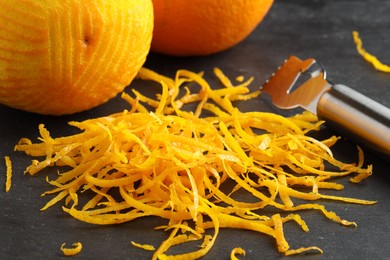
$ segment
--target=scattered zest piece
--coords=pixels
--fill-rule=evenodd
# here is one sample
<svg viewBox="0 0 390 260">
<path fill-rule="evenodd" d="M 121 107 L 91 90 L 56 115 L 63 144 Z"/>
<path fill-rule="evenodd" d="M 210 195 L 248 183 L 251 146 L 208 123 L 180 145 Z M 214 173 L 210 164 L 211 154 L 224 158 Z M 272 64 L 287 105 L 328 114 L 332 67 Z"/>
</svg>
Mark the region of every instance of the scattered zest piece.
<svg viewBox="0 0 390 260">
<path fill-rule="evenodd" d="M 70 122 L 71 126 L 79 128 L 81 132 L 75 135 L 53 138 L 43 124 L 39 126 L 40 136 L 38 144 L 24 137 L 14 148 L 36 158 L 25 172 L 33 175 L 45 168 L 56 166 L 60 173 L 54 180 L 47 180 L 54 188 L 42 195 L 54 195 L 41 210 L 44 210 L 64 200 L 63 210 L 75 218 L 85 222 L 101 225 L 122 223 L 147 216 L 157 216 L 167 220 L 167 225 L 157 229 L 171 233 L 154 252 L 153 259 L 177 258 L 182 259 L 197 259 L 207 254 L 217 239 L 220 228 L 233 228 L 250 230 L 274 237 L 279 252 L 285 255 L 294 254 L 312 250 L 322 253 L 321 249 L 314 246 L 291 250 L 284 235 L 283 226 L 285 222 L 293 221 L 306 233 L 309 229 L 305 222 L 296 212 L 307 210 L 316 210 L 331 220 L 345 226 L 355 226 L 353 222 L 342 219 L 335 213 L 327 210 L 321 201 L 326 200 L 348 203 L 371 204 L 376 202 L 359 199 L 325 195 L 327 189 L 340 190 L 345 187 L 336 181 L 344 176 L 354 176 L 353 182 L 361 181 L 371 175 L 372 167 L 363 168 L 363 155 L 356 164 L 343 163 L 334 158 L 330 148 L 339 138 L 333 137 L 320 141 L 307 135 L 310 131 L 318 130 L 321 124 L 315 115 L 307 112 L 289 118 L 266 112 L 242 112 L 233 105 L 234 101 L 244 101 L 258 96 L 260 92 L 250 92 L 248 86 L 252 79 L 246 80 L 240 79 L 237 86 L 218 69 L 214 71 L 223 86 L 219 89 L 212 89 L 202 74 L 180 69 L 173 80 L 144 68 L 139 72 L 139 79 L 156 81 L 163 88 L 156 100 L 145 96 L 134 90 L 135 97 L 123 93 L 122 98 L 130 104 L 131 109 L 107 116 L 78 122 Z M 168 254 L 170 248 L 189 241 L 199 242 L 197 250 L 173 256 Z M 94 194 L 85 204 L 79 205 L 78 196 L 86 190 Z M 278 212 L 270 215 L 263 212 L 264 207 L 272 208 Z M 195 103 L 196 109 L 185 110 L 185 105 Z M 326 170 L 327 163 L 340 170 L 334 171 Z M 149 250 L 150 246 L 131 243 L 136 246 Z M 240 253 L 240 249 L 234 249 L 232 255 Z"/>
<path fill-rule="evenodd" d="M 9 156 L 5 156 L 6 171 L 6 175 L 5 190 L 6 192 L 10 192 L 9 191 L 11 187 L 12 171 L 12 164 L 11 160 Z"/>
<path fill-rule="evenodd" d="M 390 66 L 382 63 L 382 62 L 378 60 L 378 58 L 366 51 L 363 47 L 363 45 L 362 40 L 361 40 L 357 31 L 353 31 L 353 38 L 358 52 L 365 60 L 373 65 L 375 69 L 379 70 L 378 71 L 390 73 Z"/>
<path fill-rule="evenodd" d="M 234 248 L 231 252 L 230 257 L 231 260 L 238 260 L 237 256 L 235 255 L 241 255 L 245 256 L 246 255 L 246 251 L 240 247 L 238 247 Z"/>
<path fill-rule="evenodd" d="M 145 250 L 151 251 L 155 251 L 156 250 L 154 246 L 153 245 L 145 244 L 140 244 L 133 241 L 131 241 L 131 244 L 136 247 L 141 248 Z"/>
<path fill-rule="evenodd" d="M 287 251 L 286 251 L 285 255 L 288 256 L 298 254 L 300 254 L 304 252 L 308 252 L 312 251 L 316 253 L 320 253 L 323 254 L 323 252 L 320 248 L 313 246 L 312 247 L 302 248 L 295 249 L 291 249 Z"/>
<path fill-rule="evenodd" d="M 72 248 L 66 248 L 66 243 L 63 243 L 60 248 L 64 255 L 67 256 L 73 256 L 81 252 L 82 248 L 82 244 L 79 242 L 77 242 L 72 245 L 74 247 Z"/>
</svg>

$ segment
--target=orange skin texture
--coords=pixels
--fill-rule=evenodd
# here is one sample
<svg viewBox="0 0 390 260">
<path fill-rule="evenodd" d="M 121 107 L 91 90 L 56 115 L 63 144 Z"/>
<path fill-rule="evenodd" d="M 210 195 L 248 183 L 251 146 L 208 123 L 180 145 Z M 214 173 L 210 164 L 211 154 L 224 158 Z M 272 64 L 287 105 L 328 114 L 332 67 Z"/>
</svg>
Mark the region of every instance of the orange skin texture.
<svg viewBox="0 0 390 260">
<path fill-rule="evenodd" d="M 193 56 L 208 55 L 228 49 L 234 46 L 245 39 L 257 26 L 261 22 L 268 12 L 273 4 L 273 0 L 153 0 L 155 20 L 154 34 L 151 47 L 152 51 L 165 54 L 179 56 Z"/>
<path fill-rule="evenodd" d="M 143 64 L 150 49 L 153 27 L 153 6 L 151 0 L 27 0 L 0 0 L 0 103 L 15 108 L 37 113 L 55 115 L 70 114 L 90 109 L 107 101 L 115 96 L 130 84 Z"/>
</svg>

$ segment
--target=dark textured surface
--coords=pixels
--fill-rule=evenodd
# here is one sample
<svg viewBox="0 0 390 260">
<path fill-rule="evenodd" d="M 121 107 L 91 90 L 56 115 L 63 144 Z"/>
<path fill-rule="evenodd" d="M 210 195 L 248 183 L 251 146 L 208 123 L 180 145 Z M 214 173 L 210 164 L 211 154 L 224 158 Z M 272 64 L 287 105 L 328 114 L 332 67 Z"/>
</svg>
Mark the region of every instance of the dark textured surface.
<svg viewBox="0 0 390 260">
<path fill-rule="evenodd" d="M 361 33 L 366 49 L 390 64 L 390 37 L 388 33 L 390 26 L 390 1 L 374 0 L 278 0 L 264 21 L 250 37 L 232 49 L 212 56 L 193 58 L 175 58 L 151 54 L 145 66 L 164 74 L 173 75 L 176 69 L 204 70 L 211 80 L 212 67 L 219 67 L 231 77 L 243 75 L 256 77 L 254 88 L 261 85 L 280 64 L 284 59 L 293 54 L 303 58 L 314 57 L 324 65 L 331 81 L 347 85 L 385 105 L 390 107 L 390 74 L 377 72 L 357 55 L 352 38 L 352 31 L 357 30 Z M 91 111 L 64 117 L 41 116 L 13 110 L 0 105 L 0 172 L 3 176 L 5 170 L 3 156 L 10 155 L 14 163 L 13 184 L 9 193 L 0 192 L 0 259 L 50 259 L 63 257 L 59 249 L 62 243 L 82 242 L 85 248 L 75 259 L 148 259 L 152 254 L 130 246 L 131 240 L 158 245 L 167 235 L 163 233 L 152 228 L 166 222 L 157 218 L 142 219 L 116 226 L 94 226 L 77 221 L 62 211 L 59 205 L 44 212 L 39 211 L 48 198 L 40 198 L 40 194 L 48 189 L 43 173 L 34 177 L 24 176 L 23 171 L 30 160 L 21 154 L 13 152 L 13 147 L 21 137 L 37 138 L 37 125 L 43 122 L 54 135 L 65 135 L 73 132 L 66 122 L 105 115 L 119 111 L 125 107 L 124 102 L 117 98 Z M 390 226 L 388 221 L 390 214 L 390 164 L 367 152 L 366 162 L 374 164 L 374 175 L 359 185 L 350 184 L 347 179 L 339 180 L 347 186 L 338 194 L 379 201 L 375 206 L 365 206 L 326 202 L 328 208 L 336 212 L 343 218 L 357 222 L 358 228 L 349 228 L 333 223 L 316 212 L 302 212 L 302 216 L 308 223 L 310 230 L 307 234 L 292 223 L 285 225 L 286 236 L 292 248 L 315 245 L 324 249 L 324 255 L 312 254 L 291 258 L 316 259 L 390 259 Z M 214 247 L 205 259 L 228 259 L 230 250 L 237 245 L 245 248 L 247 252 L 245 259 L 274 259 L 283 258 L 277 251 L 273 239 L 256 233 L 237 230 L 222 230 Z M 345 161 L 356 161 L 355 146 L 342 140 L 333 150 L 336 157 Z M 259 98 L 239 107 L 246 109 L 278 112 L 266 100 Z M 325 129 L 318 134 L 327 136 L 330 132 Z M 0 186 L 4 187 L 5 177 L 1 177 Z M 141 83 L 137 82 L 131 86 L 138 87 Z"/>
</svg>

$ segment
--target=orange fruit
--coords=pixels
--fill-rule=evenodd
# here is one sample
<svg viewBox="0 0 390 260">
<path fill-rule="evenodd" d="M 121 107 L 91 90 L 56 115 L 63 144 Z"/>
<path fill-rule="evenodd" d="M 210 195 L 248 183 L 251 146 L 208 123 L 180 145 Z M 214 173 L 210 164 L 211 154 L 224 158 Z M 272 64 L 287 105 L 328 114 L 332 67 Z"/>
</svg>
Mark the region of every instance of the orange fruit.
<svg viewBox="0 0 390 260">
<path fill-rule="evenodd" d="M 273 4 L 273 0 L 153 0 L 155 21 L 151 50 L 155 52 L 171 55 L 180 56 L 207 55 L 225 50 L 237 44 L 246 38 L 257 26 L 263 19 Z"/>
<path fill-rule="evenodd" d="M 15 108 L 38 113 L 56 115 L 69 114 L 89 109 L 105 102 L 117 95 L 131 82 L 143 64 L 150 49 L 153 27 L 153 6 L 151 0 L 39 0 L 0 0 L 0 103 Z"/>
</svg>

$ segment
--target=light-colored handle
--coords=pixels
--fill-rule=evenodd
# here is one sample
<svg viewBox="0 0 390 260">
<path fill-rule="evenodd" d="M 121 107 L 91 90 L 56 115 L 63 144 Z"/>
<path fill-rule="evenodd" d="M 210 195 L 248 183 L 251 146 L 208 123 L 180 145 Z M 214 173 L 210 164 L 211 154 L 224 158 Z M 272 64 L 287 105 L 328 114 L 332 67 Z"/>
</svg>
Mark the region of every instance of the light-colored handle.
<svg viewBox="0 0 390 260">
<path fill-rule="evenodd" d="M 335 85 L 326 92 L 320 97 L 317 107 L 317 114 L 320 119 L 325 121 L 327 125 L 343 136 L 348 138 L 355 143 L 372 150 L 390 160 L 390 109 L 344 85 Z"/>
</svg>

